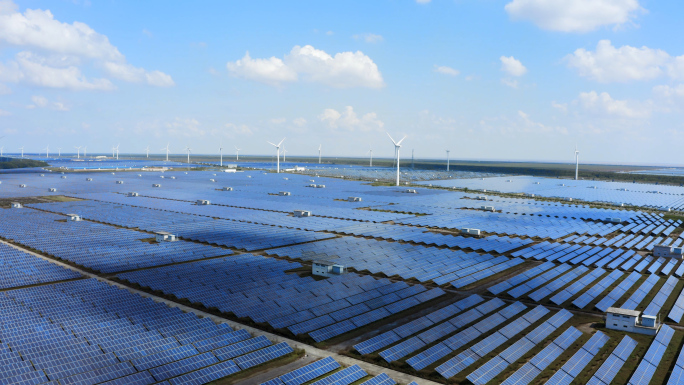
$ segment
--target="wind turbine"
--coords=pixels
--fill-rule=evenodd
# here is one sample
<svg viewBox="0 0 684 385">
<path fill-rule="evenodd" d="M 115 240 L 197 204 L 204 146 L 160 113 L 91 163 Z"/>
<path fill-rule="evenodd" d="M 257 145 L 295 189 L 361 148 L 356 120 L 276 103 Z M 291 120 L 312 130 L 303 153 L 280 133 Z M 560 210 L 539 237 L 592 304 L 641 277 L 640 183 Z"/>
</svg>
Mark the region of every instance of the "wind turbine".
<svg viewBox="0 0 684 385">
<path fill-rule="evenodd" d="M 222 152 L 223 148 L 222 145 L 222 139 L 220 143 L 220 149 L 219 147 L 220 153 L 220 165 L 222 168 Z"/>
<path fill-rule="evenodd" d="M 49 158 L 49 144 L 48 146 L 47 144 L 46 149 L 44 149 L 46 152 L 46 158 Z"/>
<path fill-rule="evenodd" d="M 238 148 L 236 147 L 238 146 L 234 146 L 236 150 L 236 161 L 240 160 L 239 159 L 239 153 L 240 149 Z"/>
<path fill-rule="evenodd" d="M 81 146 L 75 146 L 73 147 L 77 149 L 77 159 L 81 158 L 80 157 L 80 150 Z M 23 147 L 22 150 L 23 152 Z"/>
<path fill-rule="evenodd" d="M 575 176 L 575 180 L 578 180 L 578 159 L 579 151 L 577 149 L 577 144 L 575 150 L 576 165 Z"/>
<path fill-rule="evenodd" d="M 170 160 L 168 159 L 169 151 L 169 144 L 168 142 L 166 147 L 161 149 L 162 150 L 166 150 L 166 161 Z"/>
<path fill-rule="evenodd" d="M 286 162 L 286 155 L 287 149 L 286 151 L 285 146 L 283 146 L 283 161 Z"/>
<path fill-rule="evenodd" d="M 318 163 L 321 164 L 321 150 L 322 144 L 319 144 L 319 150 L 318 148 L 319 158 Z"/>
<path fill-rule="evenodd" d="M 58 148 L 58 157 L 61 157 L 61 148 Z"/>
<path fill-rule="evenodd" d="M 0 157 L 4 155 L 3 154 L 4 146 L 0 146 Z"/>
<path fill-rule="evenodd" d="M 21 158 L 22 158 L 24 157 L 23 152 L 24 151 L 24 147 L 23 146 L 19 148 L 21 151 Z"/>
<path fill-rule="evenodd" d="M 277 165 L 277 173 L 279 173 L 279 163 L 280 147 L 281 145 L 285 139 L 284 137 L 277 145 L 273 143 L 267 141 L 267 143 L 271 144 L 272 146 L 276 147 Z"/>
<path fill-rule="evenodd" d="M 191 148 L 190 148 L 186 146 L 187 156 L 187 162 L 189 165 L 190 161 L 190 156 Z"/>
<path fill-rule="evenodd" d="M 372 152 L 373 151 L 372 148 L 371 146 L 368 152 L 370 155 L 370 163 L 369 167 L 372 167 L 372 159 L 373 161 Z"/>
<path fill-rule="evenodd" d="M 397 142 L 387 133 L 388 137 L 390 138 L 393 143 L 395 147 L 396 157 L 397 173 L 396 182 L 396 186 L 399 186 L 400 180 L 400 152 L 401 144 L 406 137 L 405 135 L 401 140 Z"/>
<path fill-rule="evenodd" d="M 115 158 L 115 148 L 116 147 L 112 146 L 112 158 Z"/>
<path fill-rule="evenodd" d="M 450 159 L 449 158 L 450 150 L 446 150 L 447 156 L 447 172 L 449 172 L 449 165 L 450 167 L 449 163 Z"/>
<path fill-rule="evenodd" d="M 146 157 L 149 158 L 149 146 L 147 146 L 145 150 L 146 150 Z"/>
<path fill-rule="evenodd" d="M 115 146 L 116 154 L 116 158 L 118 161 L 119 157 L 119 148 L 120 144 L 117 144 L 116 148 Z"/>
</svg>

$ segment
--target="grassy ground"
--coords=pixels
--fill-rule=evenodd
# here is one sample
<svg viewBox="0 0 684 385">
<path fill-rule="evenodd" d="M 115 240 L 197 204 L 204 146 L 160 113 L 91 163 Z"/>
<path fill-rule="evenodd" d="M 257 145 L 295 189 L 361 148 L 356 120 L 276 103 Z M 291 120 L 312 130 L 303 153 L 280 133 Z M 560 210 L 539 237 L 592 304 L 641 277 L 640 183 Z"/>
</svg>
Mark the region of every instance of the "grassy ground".
<svg viewBox="0 0 684 385">
<path fill-rule="evenodd" d="M 83 199 L 73 197 L 69 197 L 62 195 L 57 195 L 55 196 L 39 196 L 38 198 L 50 201 L 61 202 L 82 201 L 86 199 Z"/>
<path fill-rule="evenodd" d="M 301 349 L 295 349 L 294 352 L 289 354 L 267 362 L 233 374 L 218 380 L 210 382 L 211 385 L 232 385 L 256 375 L 262 372 L 270 370 L 270 369 L 288 364 L 302 357 L 305 353 L 305 351 Z"/>
</svg>

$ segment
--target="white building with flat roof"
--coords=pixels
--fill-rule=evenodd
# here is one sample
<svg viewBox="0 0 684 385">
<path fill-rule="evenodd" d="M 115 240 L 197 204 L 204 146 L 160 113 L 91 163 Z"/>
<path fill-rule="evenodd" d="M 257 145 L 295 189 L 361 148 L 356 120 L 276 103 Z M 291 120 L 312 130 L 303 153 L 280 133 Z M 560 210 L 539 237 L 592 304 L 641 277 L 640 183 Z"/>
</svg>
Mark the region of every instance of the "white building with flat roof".
<svg viewBox="0 0 684 385">
<path fill-rule="evenodd" d="M 631 332 L 650 335 L 656 335 L 660 325 L 657 321 L 657 316 L 643 315 L 640 311 L 611 307 L 606 310 L 606 327 L 609 329 L 618 330 L 626 332 Z"/>
<path fill-rule="evenodd" d="M 318 260 L 312 262 L 312 273 L 313 275 L 329 277 L 331 276 L 338 275 L 346 274 L 347 270 L 345 266 L 331 262 L 327 261 Z"/>
</svg>

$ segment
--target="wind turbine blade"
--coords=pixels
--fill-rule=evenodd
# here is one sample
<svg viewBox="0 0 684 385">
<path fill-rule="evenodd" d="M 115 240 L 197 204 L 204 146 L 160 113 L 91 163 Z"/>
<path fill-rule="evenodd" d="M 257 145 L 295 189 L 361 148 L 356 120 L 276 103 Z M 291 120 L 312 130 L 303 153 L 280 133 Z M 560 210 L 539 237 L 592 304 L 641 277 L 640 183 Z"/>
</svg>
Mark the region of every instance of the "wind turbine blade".
<svg viewBox="0 0 684 385">
<path fill-rule="evenodd" d="M 283 143 L 286 138 L 284 138 L 279 142 L 278 147 Z"/>
<path fill-rule="evenodd" d="M 277 145 L 271 142 L 267 141 L 267 143 L 268 143 L 275 147 L 279 147 L 279 145 Z"/>
<path fill-rule="evenodd" d="M 387 132 L 388 137 L 391 139 L 395 146 L 397 145 L 396 141 L 391 137 L 391 135 Z"/>
<path fill-rule="evenodd" d="M 401 141 L 402 143 L 404 139 L 406 139 L 407 136 L 404 136 L 400 141 L 395 144 L 397 145 L 401 145 Z"/>
</svg>

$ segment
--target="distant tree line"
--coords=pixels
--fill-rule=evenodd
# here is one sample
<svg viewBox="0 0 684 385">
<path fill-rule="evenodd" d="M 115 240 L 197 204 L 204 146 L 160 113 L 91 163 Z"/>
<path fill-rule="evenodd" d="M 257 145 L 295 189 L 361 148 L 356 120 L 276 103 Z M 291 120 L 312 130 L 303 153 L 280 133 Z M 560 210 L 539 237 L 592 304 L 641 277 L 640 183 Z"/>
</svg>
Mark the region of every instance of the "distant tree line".
<svg viewBox="0 0 684 385">
<path fill-rule="evenodd" d="M 20 168 L 41 167 L 45 167 L 49 166 L 47 162 L 28 159 L 20 159 L 5 157 L 0 157 L 0 169 L 15 169 Z"/>
</svg>

